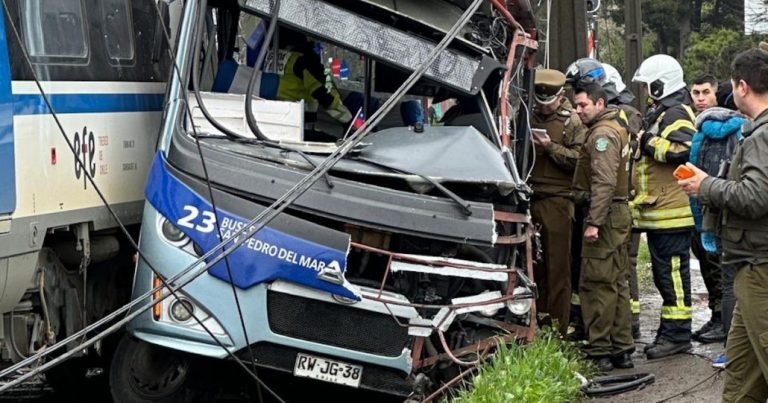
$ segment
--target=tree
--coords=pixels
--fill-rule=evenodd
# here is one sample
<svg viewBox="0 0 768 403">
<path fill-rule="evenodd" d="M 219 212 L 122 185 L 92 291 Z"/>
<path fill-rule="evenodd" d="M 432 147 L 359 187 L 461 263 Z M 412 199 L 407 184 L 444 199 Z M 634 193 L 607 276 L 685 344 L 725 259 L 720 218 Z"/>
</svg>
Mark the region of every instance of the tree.
<svg viewBox="0 0 768 403">
<path fill-rule="evenodd" d="M 730 64 L 737 53 L 757 46 L 761 36 L 745 36 L 742 31 L 725 28 L 721 28 L 706 34 L 692 33 L 691 38 L 691 45 L 685 50 L 684 57 L 680 59 L 688 82 L 704 74 L 711 74 L 722 80 L 728 78 L 730 74 Z"/>
</svg>

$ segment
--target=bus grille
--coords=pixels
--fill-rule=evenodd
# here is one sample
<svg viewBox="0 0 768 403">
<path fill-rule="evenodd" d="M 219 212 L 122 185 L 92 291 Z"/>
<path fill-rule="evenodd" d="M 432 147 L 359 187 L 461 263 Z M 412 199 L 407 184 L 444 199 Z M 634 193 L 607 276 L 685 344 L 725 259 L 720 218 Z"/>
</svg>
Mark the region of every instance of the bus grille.
<svg viewBox="0 0 768 403">
<path fill-rule="evenodd" d="M 290 337 L 378 355 L 395 357 L 400 355 L 409 342 L 408 329 L 398 325 L 391 316 L 347 306 L 315 300 L 269 290 L 267 299 L 268 307 L 269 326 L 274 333 Z"/>
</svg>

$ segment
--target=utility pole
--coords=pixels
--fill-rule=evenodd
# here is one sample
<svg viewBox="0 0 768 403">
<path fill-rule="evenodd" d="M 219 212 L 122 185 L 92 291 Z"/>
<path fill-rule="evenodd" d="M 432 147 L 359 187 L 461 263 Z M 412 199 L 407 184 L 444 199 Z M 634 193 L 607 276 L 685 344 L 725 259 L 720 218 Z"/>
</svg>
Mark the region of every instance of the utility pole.
<svg viewBox="0 0 768 403">
<path fill-rule="evenodd" d="M 587 55 L 587 25 L 585 0 L 556 0 L 551 2 L 552 8 L 550 15 L 551 19 L 548 32 L 550 49 L 550 68 L 565 71 L 572 62 Z"/>
<path fill-rule="evenodd" d="M 635 107 L 639 110 L 644 113 L 645 109 L 645 100 L 643 96 L 644 92 L 640 84 L 632 83 L 631 79 L 643 60 L 642 47 L 642 23 L 641 0 L 624 0 L 625 22 L 625 62 L 624 81 L 636 96 Z"/>
</svg>

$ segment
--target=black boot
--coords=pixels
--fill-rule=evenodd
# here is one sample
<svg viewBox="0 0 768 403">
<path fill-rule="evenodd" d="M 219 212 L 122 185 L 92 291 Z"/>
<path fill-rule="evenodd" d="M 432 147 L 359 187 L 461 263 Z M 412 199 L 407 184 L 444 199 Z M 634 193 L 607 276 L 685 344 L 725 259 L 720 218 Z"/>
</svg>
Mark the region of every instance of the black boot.
<svg viewBox="0 0 768 403">
<path fill-rule="evenodd" d="M 723 328 L 723 324 L 719 322 L 714 325 L 712 329 L 707 332 L 703 333 L 698 336 L 697 340 L 705 344 L 711 343 L 722 342 L 726 340 L 727 336 Z"/>
<path fill-rule="evenodd" d="M 589 357 L 590 361 L 591 359 L 598 370 L 598 371 L 603 373 L 612 371 L 614 369 L 614 365 L 612 364 L 611 359 L 607 356 L 603 356 L 601 357 Z"/>
<path fill-rule="evenodd" d="M 625 369 L 634 368 L 634 364 L 631 358 L 631 354 L 627 353 L 624 353 L 617 356 L 612 356 L 611 361 L 612 365 L 616 368 Z"/>
<path fill-rule="evenodd" d="M 648 359 L 656 359 L 665 357 L 686 351 L 692 347 L 691 343 L 687 341 L 683 342 L 676 342 L 663 338 L 659 338 L 654 344 L 647 348 L 645 352 Z"/>
<path fill-rule="evenodd" d="M 692 333 L 692 337 L 694 340 L 698 340 L 699 336 L 703 334 L 708 332 L 713 329 L 717 321 L 712 319 L 709 320 L 709 321 L 705 323 L 702 327 Z M 722 327 L 722 323 L 720 326 Z"/>
<path fill-rule="evenodd" d="M 632 326 L 632 335 L 634 340 L 636 340 L 640 339 L 641 335 L 640 324 L 638 323 L 633 323 Z"/>
<path fill-rule="evenodd" d="M 647 354 L 648 350 L 649 350 L 654 347 L 659 340 L 658 336 L 652 343 L 650 343 L 646 344 L 643 348 L 643 352 Z"/>
</svg>

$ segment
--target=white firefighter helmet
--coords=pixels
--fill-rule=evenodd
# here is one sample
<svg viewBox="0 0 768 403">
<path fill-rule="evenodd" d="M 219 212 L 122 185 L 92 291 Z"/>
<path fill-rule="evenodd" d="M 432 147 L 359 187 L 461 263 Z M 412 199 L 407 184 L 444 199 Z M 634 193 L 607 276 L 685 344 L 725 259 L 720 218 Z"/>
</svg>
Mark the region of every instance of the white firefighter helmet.
<svg viewBox="0 0 768 403">
<path fill-rule="evenodd" d="M 645 59 L 638 69 L 635 73 L 632 81 L 644 83 L 648 86 L 648 93 L 651 98 L 655 100 L 660 100 L 681 89 L 686 87 L 682 67 L 676 59 L 668 55 L 662 54 L 658 54 Z"/>
<path fill-rule="evenodd" d="M 606 63 L 601 63 L 606 73 L 608 81 L 609 82 L 613 83 L 617 91 L 617 92 L 621 93 L 626 87 L 620 74 L 616 68 L 611 65 Z"/>
</svg>

